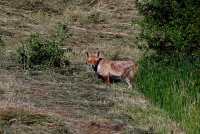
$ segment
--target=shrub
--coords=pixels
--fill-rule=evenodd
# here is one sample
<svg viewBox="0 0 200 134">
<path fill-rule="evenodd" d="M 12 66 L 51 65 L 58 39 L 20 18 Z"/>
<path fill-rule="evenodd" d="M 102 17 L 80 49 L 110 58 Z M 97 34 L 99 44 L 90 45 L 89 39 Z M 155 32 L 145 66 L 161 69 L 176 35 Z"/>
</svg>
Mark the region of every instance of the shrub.
<svg viewBox="0 0 200 134">
<path fill-rule="evenodd" d="M 192 52 L 200 49 L 200 5 L 200 1 L 194 0 L 137 0 L 137 5 L 141 14 L 145 16 L 144 17 L 140 24 L 143 29 L 143 30 L 140 37 L 146 40 L 150 48 L 154 48 L 162 50 L 166 50 L 166 49 L 183 51 L 187 52 L 191 54 Z"/>
<path fill-rule="evenodd" d="M 53 40 L 48 40 L 41 37 L 37 34 L 33 34 L 35 35 L 31 35 L 29 39 L 27 39 L 17 51 L 19 63 L 24 64 L 25 67 L 31 68 L 37 65 L 45 65 L 59 67 L 64 60 L 64 52 L 63 50 L 59 48 L 58 44 Z"/>
</svg>

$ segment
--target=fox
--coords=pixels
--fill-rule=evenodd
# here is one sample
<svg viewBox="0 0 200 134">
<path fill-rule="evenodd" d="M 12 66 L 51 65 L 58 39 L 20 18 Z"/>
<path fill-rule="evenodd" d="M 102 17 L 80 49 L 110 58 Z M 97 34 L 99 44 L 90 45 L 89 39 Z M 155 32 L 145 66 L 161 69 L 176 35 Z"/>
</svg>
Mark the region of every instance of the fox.
<svg viewBox="0 0 200 134">
<path fill-rule="evenodd" d="M 138 65 L 135 61 L 131 60 L 111 60 L 104 58 L 100 52 L 99 51 L 97 52 L 90 52 L 92 53 L 86 52 L 86 64 L 92 67 L 93 71 L 98 75 L 98 77 L 102 78 L 104 82 L 110 85 L 112 80 L 118 80 L 122 81 L 124 80 L 128 85 L 128 89 L 132 88 L 132 83 L 136 74 L 138 70 Z"/>
</svg>

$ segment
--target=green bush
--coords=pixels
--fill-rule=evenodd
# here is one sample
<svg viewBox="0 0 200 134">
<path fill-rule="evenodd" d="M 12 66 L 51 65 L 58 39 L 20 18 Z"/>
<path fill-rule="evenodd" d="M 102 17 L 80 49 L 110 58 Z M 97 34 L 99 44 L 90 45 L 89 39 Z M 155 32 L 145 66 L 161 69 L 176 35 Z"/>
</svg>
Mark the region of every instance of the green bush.
<svg viewBox="0 0 200 134">
<path fill-rule="evenodd" d="M 49 66 L 60 67 L 63 62 L 67 63 L 68 61 L 64 59 L 64 52 L 63 50 L 59 48 L 58 44 L 53 40 L 48 40 L 41 37 L 37 34 L 33 34 L 35 35 L 31 35 L 29 39 L 27 39 L 17 51 L 19 64 L 20 63 L 22 64 L 26 67 L 31 68 L 37 65 L 45 65 Z"/>
<path fill-rule="evenodd" d="M 144 17 L 140 24 L 143 29 L 143 30 L 140 37 L 146 40 L 150 48 L 154 48 L 162 50 L 167 50 L 165 49 L 184 51 L 189 53 L 190 54 L 194 51 L 199 51 L 200 47 L 200 5 L 200 1 L 196 0 L 137 0 L 137 5 L 140 12 Z"/>
<path fill-rule="evenodd" d="M 139 90 L 140 90 L 147 96 L 156 104 L 168 112 L 172 119 L 177 120 L 186 131 L 189 134 L 199 134 L 200 130 L 200 114 L 199 116 L 200 110 L 200 74 L 199 70 L 200 66 L 200 58 L 191 56 L 175 55 L 177 54 L 171 55 L 166 54 L 164 55 L 157 55 L 146 57 L 140 62 L 140 67 L 137 79 L 137 85 Z"/>
</svg>

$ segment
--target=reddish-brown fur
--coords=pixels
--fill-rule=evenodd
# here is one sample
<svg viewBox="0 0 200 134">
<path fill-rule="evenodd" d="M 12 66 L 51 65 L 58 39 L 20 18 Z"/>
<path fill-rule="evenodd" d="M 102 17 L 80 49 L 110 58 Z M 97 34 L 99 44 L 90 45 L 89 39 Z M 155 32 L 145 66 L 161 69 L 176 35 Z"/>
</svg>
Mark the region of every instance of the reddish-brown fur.
<svg viewBox="0 0 200 134">
<path fill-rule="evenodd" d="M 110 60 L 103 58 L 100 56 L 100 52 L 94 53 L 88 53 L 87 51 L 87 57 L 86 64 L 94 66 L 93 67 L 93 68 L 98 75 L 102 77 L 107 84 L 109 84 L 111 83 L 111 79 L 112 77 L 116 77 L 116 78 L 121 80 L 125 80 L 129 86 L 130 89 L 132 86 L 131 82 L 132 82 L 135 75 L 138 69 L 138 64 L 131 60 Z"/>
</svg>

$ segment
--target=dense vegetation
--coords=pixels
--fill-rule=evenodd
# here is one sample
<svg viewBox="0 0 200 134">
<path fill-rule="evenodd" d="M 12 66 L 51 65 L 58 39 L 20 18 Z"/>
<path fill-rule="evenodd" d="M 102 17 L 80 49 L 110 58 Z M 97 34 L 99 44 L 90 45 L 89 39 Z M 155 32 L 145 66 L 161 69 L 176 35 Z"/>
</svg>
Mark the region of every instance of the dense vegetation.
<svg viewBox="0 0 200 134">
<path fill-rule="evenodd" d="M 140 62 L 140 71 L 138 75 L 137 82 L 138 88 L 156 104 L 167 111 L 172 119 L 179 121 L 181 125 L 188 133 L 197 134 L 200 132 L 200 79 L 200 59 L 199 55 L 200 49 L 200 1 L 192 0 L 139 0 L 137 4 L 141 14 L 144 16 L 140 24 L 142 28 L 142 31 L 139 38 L 147 42 L 147 48 L 153 48 L 156 52 L 156 53 L 144 57 Z"/>
<path fill-rule="evenodd" d="M 155 48 L 159 48 L 164 49 L 168 48 L 181 51 L 186 51 L 190 53 L 194 51 L 195 49 L 199 49 L 200 47 L 200 5 L 200 1 L 196 0 L 145 0 L 141 0 L 137 2 L 137 4 L 141 13 L 145 16 L 141 23 L 142 27 L 144 28 L 142 33 L 141 36 L 143 39 L 146 39 L 150 47 Z"/>
</svg>

